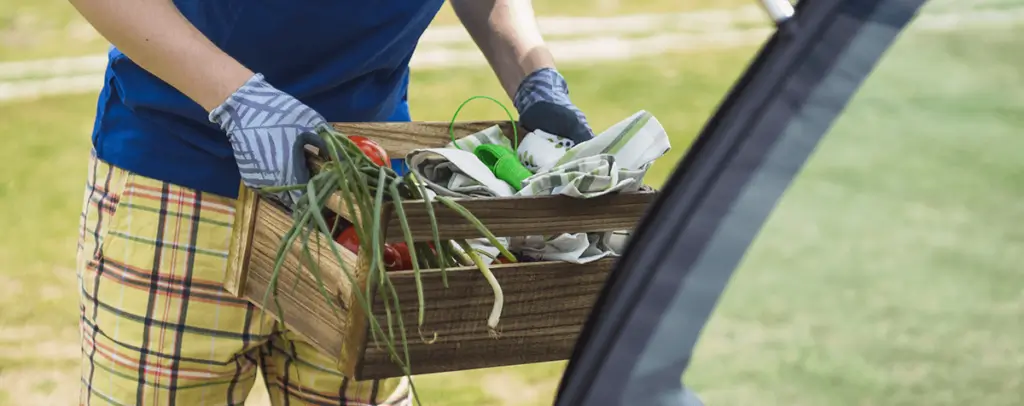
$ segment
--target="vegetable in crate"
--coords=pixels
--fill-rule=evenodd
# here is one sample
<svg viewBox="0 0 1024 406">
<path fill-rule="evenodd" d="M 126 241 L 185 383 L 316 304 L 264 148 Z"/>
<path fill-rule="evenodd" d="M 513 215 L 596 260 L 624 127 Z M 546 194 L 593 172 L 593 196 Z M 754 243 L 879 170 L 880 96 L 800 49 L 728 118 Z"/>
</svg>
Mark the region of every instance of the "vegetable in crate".
<svg viewBox="0 0 1024 406">
<path fill-rule="evenodd" d="M 391 163 L 387 153 L 382 147 L 373 141 L 365 137 L 356 135 L 349 135 L 348 137 L 373 163 L 379 166 L 384 166 L 391 167 Z"/>
<path fill-rule="evenodd" d="M 411 257 L 406 243 L 386 243 L 384 247 L 383 259 L 385 268 L 390 271 L 412 269 L 411 264 Z M 353 253 L 358 253 L 360 245 L 359 239 L 354 228 L 350 226 L 340 232 L 334 240 Z"/>
<path fill-rule="evenodd" d="M 348 214 L 351 225 L 337 236 L 338 245 L 330 245 L 333 256 L 352 286 L 357 286 L 354 270 L 339 256 L 338 246 L 369 256 L 359 263 L 368 264 L 366 291 L 358 289 L 354 292 L 363 312 L 372 309 L 368 301 L 374 296 L 380 297 L 385 308 L 386 322 L 382 326 L 372 314 L 366 314 L 372 336 L 377 346 L 383 344 L 394 361 L 409 375 L 408 337 L 402 318 L 395 316 L 401 313 L 402 304 L 397 302 L 397 295 L 386 271 L 403 266 L 412 266 L 418 297 L 417 329 L 421 340 L 427 340 L 422 331 L 425 303 L 419 271 L 421 264 L 440 267 L 443 278 L 446 267 L 476 265 L 494 290 L 495 300 L 487 325 L 492 333 L 496 333 L 503 302 L 501 289 L 488 267 L 465 241 L 440 240 L 431 204 L 426 204 L 434 239 L 430 242 L 413 243 L 404 209 L 405 201 L 420 199 L 427 195 L 425 187 L 410 174 L 400 178 L 387 166 L 374 161 L 355 140 L 330 128 L 323 128 L 317 133 L 325 142 L 329 160 L 314 162 L 315 173 L 305 186 L 306 190 L 297 203 L 293 216 L 294 222 L 279 248 L 274 270 L 263 300 L 265 309 L 281 309 L 275 302 L 279 276 L 288 247 L 300 242 L 304 257 L 311 258 L 309 239 L 314 230 L 331 236 L 331 230 L 322 213 L 328 196 L 335 195 L 341 206 L 334 209 Z M 381 215 L 386 195 L 399 221 L 407 250 L 399 250 L 400 245 L 382 244 Z M 517 260 L 475 216 L 449 197 L 435 196 L 434 200 L 465 217 L 498 249 L 504 258 L 513 263 Z M 337 305 L 323 284 L 317 261 L 309 261 L 310 271 L 325 301 L 338 311 Z M 360 241 L 375 241 L 360 252 Z"/>
</svg>

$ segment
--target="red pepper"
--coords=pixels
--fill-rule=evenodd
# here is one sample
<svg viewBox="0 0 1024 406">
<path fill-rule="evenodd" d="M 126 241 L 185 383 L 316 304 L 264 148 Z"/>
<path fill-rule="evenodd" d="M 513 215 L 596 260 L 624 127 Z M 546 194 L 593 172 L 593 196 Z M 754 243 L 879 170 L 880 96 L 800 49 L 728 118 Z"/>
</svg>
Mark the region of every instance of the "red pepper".
<svg viewBox="0 0 1024 406">
<path fill-rule="evenodd" d="M 405 243 L 398 243 L 394 244 L 384 244 L 383 258 L 385 269 L 389 271 L 412 269 L 412 263 L 408 248 Z M 360 243 L 358 236 L 354 227 L 349 226 L 342 231 L 335 240 L 341 245 L 352 252 L 358 253 Z"/>
<path fill-rule="evenodd" d="M 350 227 L 351 223 L 346 219 L 337 215 L 329 210 L 325 209 L 321 212 L 325 220 L 327 227 L 334 232 L 334 237 L 336 237 L 346 228 Z"/>
<path fill-rule="evenodd" d="M 397 258 L 399 262 L 395 265 L 393 270 L 403 270 L 412 269 L 412 261 L 410 253 L 407 244 L 403 242 L 398 242 L 400 243 L 389 244 L 395 251 Z"/>
<path fill-rule="evenodd" d="M 343 229 L 334 240 L 345 248 L 355 253 L 358 253 L 359 247 L 359 241 L 358 236 L 354 227 L 349 226 Z"/>
<path fill-rule="evenodd" d="M 508 264 L 513 263 L 503 256 L 504 255 L 499 254 L 499 256 L 493 262 L 497 264 Z"/>
<path fill-rule="evenodd" d="M 365 137 L 356 135 L 347 136 L 354 143 L 373 162 L 380 166 L 391 167 L 391 163 L 386 151 L 378 144 L 371 140 Z"/>
</svg>

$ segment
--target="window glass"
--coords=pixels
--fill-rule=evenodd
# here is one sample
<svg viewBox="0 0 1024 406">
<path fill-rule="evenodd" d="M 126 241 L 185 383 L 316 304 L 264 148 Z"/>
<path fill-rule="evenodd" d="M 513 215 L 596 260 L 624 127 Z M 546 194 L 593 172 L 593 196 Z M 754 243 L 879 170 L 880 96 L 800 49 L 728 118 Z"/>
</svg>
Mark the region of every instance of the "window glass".
<svg viewBox="0 0 1024 406">
<path fill-rule="evenodd" d="M 732 279 L 698 345 L 685 382 L 711 405 L 1020 404 L 1024 391 L 1020 375 L 1024 367 L 1024 175 L 1024 17 L 1024 1 L 931 2 L 897 40 L 822 141 L 768 219 Z"/>
</svg>

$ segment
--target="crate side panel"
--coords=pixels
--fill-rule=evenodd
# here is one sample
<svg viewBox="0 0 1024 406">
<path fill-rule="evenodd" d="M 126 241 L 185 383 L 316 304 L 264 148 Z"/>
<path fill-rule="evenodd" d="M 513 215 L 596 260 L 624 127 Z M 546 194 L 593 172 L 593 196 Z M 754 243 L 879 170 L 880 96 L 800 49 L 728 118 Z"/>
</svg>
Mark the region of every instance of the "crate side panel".
<svg viewBox="0 0 1024 406">
<path fill-rule="evenodd" d="M 351 303 L 349 294 L 351 283 L 343 276 L 342 269 L 330 250 L 331 239 L 325 238 L 311 238 L 311 252 L 323 282 L 324 288 L 335 306 L 329 306 L 316 282 L 308 259 L 301 261 L 301 241 L 295 241 L 289 249 L 279 272 L 276 290 L 280 309 L 275 305 L 273 296 L 268 297 L 265 310 L 276 319 L 280 310 L 283 314 L 284 321 L 288 328 L 302 336 L 320 350 L 343 361 L 342 341 L 351 327 L 349 317 Z M 273 275 L 278 249 L 293 222 L 287 212 L 262 199 L 257 206 L 245 292 L 246 298 L 258 306 L 264 307 L 264 298 Z M 341 247 L 339 251 L 343 260 L 355 263 L 355 256 Z"/>
<path fill-rule="evenodd" d="M 614 194 L 587 199 L 580 199 L 564 196 L 551 196 L 492 198 L 457 200 L 460 204 L 481 221 L 496 236 L 509 236 L 545 235 L 581 232 L 603 232 L 633 229 L 638 221 L 657 197 L 657 193 L 652 190 L 633 193 Z M 441 238 L 446 239 L 464 239 L 482 237 L 476 228 L 460 214 L 439 202 L 432 202 Z M 429 215 L 423 200 L 402 202 L 412 235 L 418 241 L 431 241 L 432 237 Z M 401 241 L 403 237 L 400 221 L 392 215 L 388 220 L 386 230 L 389 241 Z"/>
<path fill-rule="evenodd" d="M 414 279 L 410 272 L 393 273 L 392 277 L 402 308 L 402 318 L 409 333 L 411 362 L 414 374 L 421 374 L 561 360 L 568 359 L 581 329 L 614 263 L 612 258 L 589 264 L 575 264 L 555 262 L 497 265 L 492 270 L 502 287 L 504 304 L 498 328 L 501 337 L 495 339 L 489 335 L 486 323 L 494 301 L 492 290 L 478 270 L 462 268 L 448 273 L 449 288 L 444 288 L 440 273 L 435 270 L 421 272 L 424 286 L 425 322 L 422 331 L 428 340 L 437 332 L 437 340 L 430 344 L 423 343 L 416 333 L 417 299 Z M 388 359 L 385 351 L 369 344 L 362 362 L 359 379 L 399 376 L 403 375 L 396 365 Z M 382 326 L 387 323 L 380 300 L 375 303 L 375 313 Z"/>
</svg>

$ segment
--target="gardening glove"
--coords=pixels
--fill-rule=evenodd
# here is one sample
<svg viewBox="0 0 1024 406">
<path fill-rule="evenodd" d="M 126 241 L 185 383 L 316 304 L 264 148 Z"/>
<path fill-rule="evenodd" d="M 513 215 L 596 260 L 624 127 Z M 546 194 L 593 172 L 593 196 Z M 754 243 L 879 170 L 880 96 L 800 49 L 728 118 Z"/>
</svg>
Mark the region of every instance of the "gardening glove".
<svg viewBox="0 0 1024 406">
<path fill-rule="evenodd" d="M 521 125 L 528 131 L 541 130 L 547 133 L 570 139 L 575 144 L 592 139 L 594 135 L 588 124 L 584 114 L 570 101 L 568 89 L 565 79 L 558 71 L 552 68 L 543 68 L 529 74 L 520 84 L 513 99 L 513 103 L 520 115 L 519 120 Z"/>
<path fill-rule="evenodd" d="M 277 187 L 307 183 L 310 177 L 304 150 L 306 144 L 314 145 L 321 151 L 327 151 L 326 143 L 316 133 L 317 129 L 327 125 L 326 120 L 314 110 L 266 82 L 262 74 L 256 74 L 209 114 L 209 120 L 222 128 L 229 137 L 243 183 L 256 190 L 267 187 Z M 305 190 L 269 193 L 290 208 L 294 207 Z"/>
</svg>

